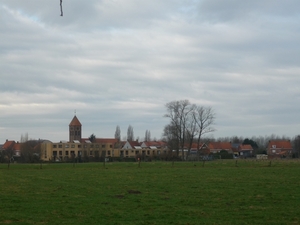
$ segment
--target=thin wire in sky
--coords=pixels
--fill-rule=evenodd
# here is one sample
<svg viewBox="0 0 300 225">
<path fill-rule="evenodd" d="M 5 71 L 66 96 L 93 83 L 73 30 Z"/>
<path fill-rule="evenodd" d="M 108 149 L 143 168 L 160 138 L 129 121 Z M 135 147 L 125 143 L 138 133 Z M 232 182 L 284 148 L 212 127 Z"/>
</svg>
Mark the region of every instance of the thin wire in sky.
<svg viewBox="0 0 300 225">
<path fill-rule="evenodd" d="M 62 4 L 62 0 L 60 0 L 60 5 L 61 15 L 59 16 L 63 16 L 63 11 Z"/>
</svg>

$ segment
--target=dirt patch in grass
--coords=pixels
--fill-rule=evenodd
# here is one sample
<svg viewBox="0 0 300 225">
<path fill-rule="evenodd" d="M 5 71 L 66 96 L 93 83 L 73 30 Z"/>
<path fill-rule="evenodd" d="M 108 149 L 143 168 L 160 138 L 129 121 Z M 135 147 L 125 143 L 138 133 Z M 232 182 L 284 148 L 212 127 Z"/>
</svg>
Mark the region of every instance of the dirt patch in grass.
<svg viewBox="0 0 300 225">
<path fill-rule="evenodd" d="M 131 194 L 141 194 L 141 192 L 137 190 L 128 190 L 128 193 Z"/>
<path fill-rule="evenodd" d="M 124 198 L 124 195 L 115 195 L 116 198 L 120 199 Z"/>
</svg>

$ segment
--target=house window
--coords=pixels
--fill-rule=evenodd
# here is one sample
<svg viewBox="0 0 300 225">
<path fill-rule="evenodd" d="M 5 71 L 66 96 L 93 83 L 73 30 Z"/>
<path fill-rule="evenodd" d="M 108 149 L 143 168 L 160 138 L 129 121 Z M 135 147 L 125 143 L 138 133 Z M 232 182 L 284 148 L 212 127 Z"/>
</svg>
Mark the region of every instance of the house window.
<svg viewBox="0 0 300 225">
<path fill-rule="evenodd" d="M 160 155 L 160 150 L 159 151 L 158 149 L 157 154 Z"/>
<path fill-rule="evenodd" d="M 147 154 L 148 155 L 150 155 L 150 151 L 148 149 Z"/>
<path fill-rule="evenodd" d="M 73 144 L 72 143 L 71 148 L 75 148 L 75 145 Z"/>
<path fill-rule="evenodd" d="M 93 151 L 90 151 L 90 156 L 94 155 L 93 154 Z"/>
<path fill-rule="evenodd" d="M 74 155 L 75 157 L 75 151 L 71 151 L 71 155 L 73 156 Z"/>
<path fill-rule="evenodd" d="M 110 148 L 112 148 L 112 145 L 110 145 Z"/>
<path fill-rule="evenodd" d="M 272 153 L 276 153 L 276 150 L 272 150 Z"/>
<path fill-rule="evenodd" d="M 57 146 L 60 148 L 62 148 L 62 145 Z"/>
<path fill-rule="evenodd" d="M 107 152 L 110 157 L 111 152 L 109 151 Z"/>
<path fill-rule="evenodd" d="M 66 151 L 65 154 L 67 157 L 69 155 L 69 151 Z"/>
<path fill-rule="evenodd" d="M 69 148 L 69 145 L 65 145 L 65 148 Z"/>
<path fill-rule="evenodd" d="M 57 148 L 57 145 L 53 145 L 53 148 Z"/>
<path fill-rule="evenodd" d="M 59 151 L 59 155 L 62 156 L 62 151 Z"/>
<path fill-rule="evenodd" d="M 125 153 L 125 155 L 128 155 L 128 150 L 126 150 Z"/>
<path fill-rule="evenodd" d="M 99 148 L 99 145 L 96 145 L 96 148 Z"/>
<path fill-rule="evenodd" d="M 56 156 L 57 155 L 57 151 L 53 151 L 53 156 Z"/>
<path fill-rule="evenodd" d="M 124 151 L 120 151 L 120 155 L 123 156 L 124 155 Z"/>
<path fill-rule="evenodd" d="M 81 145 L 78 145 L 78 148 L 81 148 Z"/>
<path fill-rule="evenodd" d="M 102 145 L 102 148 L 105 148 L 105 145 Z"/>
</svg>

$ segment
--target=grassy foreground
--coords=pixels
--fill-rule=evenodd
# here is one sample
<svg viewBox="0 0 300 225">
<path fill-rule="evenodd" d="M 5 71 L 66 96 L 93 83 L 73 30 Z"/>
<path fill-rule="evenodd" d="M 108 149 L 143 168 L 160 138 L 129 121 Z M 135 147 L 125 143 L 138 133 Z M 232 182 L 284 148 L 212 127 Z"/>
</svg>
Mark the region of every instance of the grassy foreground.
<svg viewBox="0 0 300 225">
<path fill-rule="evenodd" d="M 8 171 L 6 164 L 0 164 L 0 224 L 115 224 L 140 224 L 176 224 L 180 225 L 213 224 L 300 224 L 300 161 L 272 161 L 271 166 L 269 161 L 246 161 L 225 160 L 221 161 L 206 162 L 204 168 L 202 162 L 175 162 L 174 166 L 169 162 L 161 162 L 141 163 L 140 169 L 137 163 L 107 163 L 105 169 L 101 163 L 76 164 L 74 168 L 72 164 L 44 164 L 42 170 L 38 164 L 13 164 Z"/>
</svg>

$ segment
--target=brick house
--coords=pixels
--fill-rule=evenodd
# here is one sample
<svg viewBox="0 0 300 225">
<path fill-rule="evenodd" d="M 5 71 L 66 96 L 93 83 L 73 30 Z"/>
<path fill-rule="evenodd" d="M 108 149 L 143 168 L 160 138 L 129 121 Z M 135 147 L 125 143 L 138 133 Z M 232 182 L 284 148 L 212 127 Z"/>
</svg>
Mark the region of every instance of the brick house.
<svg viewBox="0 0 300 225">
<path fill-rule="evenodd" d="M 290 140 L 270 140 L 267 147 L 267 155 L 271 158 L 281 158 L 290 157 L 292 153 L 293 148 L 291 143 Z"/>
</svg>

